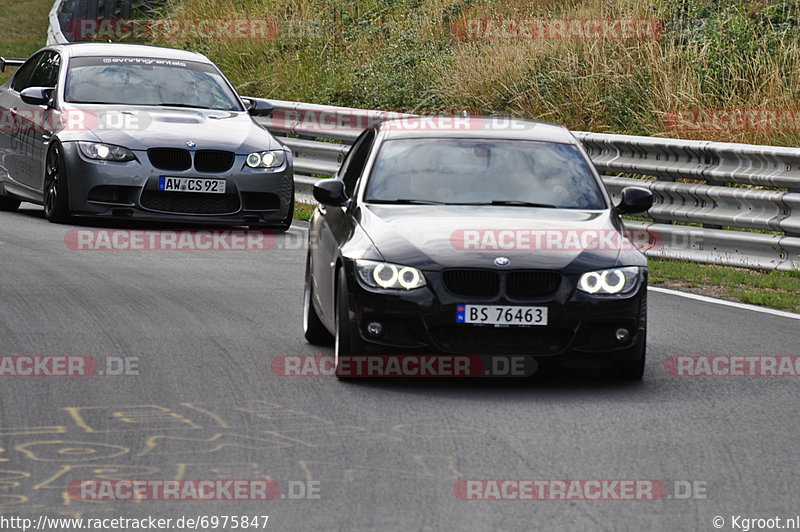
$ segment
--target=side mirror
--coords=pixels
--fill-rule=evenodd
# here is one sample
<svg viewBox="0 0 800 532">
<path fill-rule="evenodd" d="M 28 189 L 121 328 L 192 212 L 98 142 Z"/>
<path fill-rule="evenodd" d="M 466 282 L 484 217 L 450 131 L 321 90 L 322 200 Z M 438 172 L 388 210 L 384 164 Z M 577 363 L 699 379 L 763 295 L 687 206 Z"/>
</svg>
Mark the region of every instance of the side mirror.
<svg viewBox="0 0 800 532">
<path fill-rule="evenodd" d="M 342 206 L 348 201 L 344 189 L 344 183 L 338 179 L 325 179 L 314 185 L 313 192 L 314 198 L 320 203 L 327 206 Z"/>
<path fill-rule="evenodd" d="M 20 95 L 21 99 L 26 103 L 32 105 L 46 105 L 49 101 L 54 88 L 42 87 L 28 87 L 21 92 Z"/>
<path fill-rule="evenodd" d="M 272 115 L 274 111 L 274 106 L 266 100 L 256 98 L 244 97 L 242 99 L 247 106 L 247 111 L 249 115 L 255 117 L 262 116 L 266 116 L 268 117 Z"/>
<path fill-rule="evenodd" d="M 640 213 L 649 210 L 653 203 L 653 193 L 648 189 L 640 187 L 627 187 L 622 190 L 620 203 L 615 207 L 620 214 L 627 214 Z"/>
</svg>

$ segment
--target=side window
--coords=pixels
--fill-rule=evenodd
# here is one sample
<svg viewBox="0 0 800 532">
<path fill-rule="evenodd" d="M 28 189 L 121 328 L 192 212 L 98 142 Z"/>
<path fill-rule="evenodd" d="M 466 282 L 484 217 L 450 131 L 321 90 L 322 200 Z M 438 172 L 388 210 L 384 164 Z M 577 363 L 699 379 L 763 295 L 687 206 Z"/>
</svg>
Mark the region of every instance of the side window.
<svg viewBox="0 0 800 532">
<path fill-rule="evenodd" d="M 37 54 L 24 63 L 19 69 L 15 75 L 12 85 L 12 89 L 19 92 L 26 88 L 30 87 L 30 81 L 34 70 L 42 57 L 43 54 Z"/>
<path fill-rule="evenodd" d="M 363 170 L 372 147 L 375 136 L 375 130 L 371 129 L 362 134 L 351 149 L 345 162 L 340 177 L 343 181 L 347 197 L 352 197 L 357 182 Z"/>
<path fill-rule="evenodd" d="M 44 52 L 42 58 L 34 71 L 28 86 L 55 87 L 58 82 L 58 78 L 61 59 L 59 55 L 55 52 Z"/>
</svg>

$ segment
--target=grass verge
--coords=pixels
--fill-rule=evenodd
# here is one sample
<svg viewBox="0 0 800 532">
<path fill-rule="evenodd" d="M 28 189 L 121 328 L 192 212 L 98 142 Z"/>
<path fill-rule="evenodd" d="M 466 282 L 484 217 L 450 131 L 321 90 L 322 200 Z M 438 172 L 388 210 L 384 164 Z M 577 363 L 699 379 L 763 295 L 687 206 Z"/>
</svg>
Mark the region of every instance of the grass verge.
<svg viewBox="0 0 800 532">
<path fill-rule="evenodd" d="M 0 2 L 0 55 L 5 57 L 18 58 L 27 58 L 46 44 L 46 33 L 48 25 L 48 15 L 54 0 L 25 0 L 16 2 Z M 0 74 L 0 84 L 4 84 L 16 69 L 9 69 Z"/>
<path fill-rule="evenodd" d="M 800 271 L 785 272 L 753 270 L 747 269 L 660 259 L 649 259 L 649 275 L 651 285 L 669 288 L 752 304 L 759 305 L 800 313 Z"/>
</svg>

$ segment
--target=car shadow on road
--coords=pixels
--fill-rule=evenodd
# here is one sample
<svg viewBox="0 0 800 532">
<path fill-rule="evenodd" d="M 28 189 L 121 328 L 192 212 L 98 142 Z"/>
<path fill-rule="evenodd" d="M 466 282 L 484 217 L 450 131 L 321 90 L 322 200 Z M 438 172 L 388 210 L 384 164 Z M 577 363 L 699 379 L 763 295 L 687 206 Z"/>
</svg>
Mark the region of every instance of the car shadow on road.
<svg viewBox="0 0 800 532">
<path fill-rule="evenodd" d="M 360 378 L 346 379 L 345 384 L 353 386 L 426 394 L 446 394 L 450 392 L 468 391 L 473 394 L 484 392 L 498 392 L 514 394 L 523 393 L 530 394 L 539 391 L 566 391 L 608 392 L 619 391 L 627 394 L 647 388 L 647 380 L 625 380 L 612 377 L 596 371 L 581 371 L 552 367 L 537 370 L 534 375 L 527 377 L 491 377 L 457 378 L 436 377 L 428 378 Z"/>
<path fill-rule="evenodd" d="M 191 230 L 203 230 L 207 231 L 222 230 L 247 230 L 248 226 L 233 226 L 222 224 L 218 225 L 206 223 L 192 223 L 176 221 L 150 221 L 119 218 L 98 218 L 78 216 L 72 216 L 66 224 L 54 224 L 54 227 L 79 227 L 105 229 L 164 231 Z M 45 219 L 43 207 L 24 202 L 16 212 L 28 218 L 43 220 Z M 304 222 L 296 221 L 292 227 L 300 226 Z M 268 227 L 263 231 L 271 231 Z"/>
</svg>

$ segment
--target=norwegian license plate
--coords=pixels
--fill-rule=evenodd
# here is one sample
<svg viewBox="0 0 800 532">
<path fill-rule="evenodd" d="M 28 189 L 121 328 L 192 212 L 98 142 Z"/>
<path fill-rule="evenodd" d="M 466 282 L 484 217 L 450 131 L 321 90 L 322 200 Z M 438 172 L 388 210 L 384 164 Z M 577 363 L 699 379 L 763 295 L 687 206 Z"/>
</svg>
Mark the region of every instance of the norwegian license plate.
<svg viewBox="0 0 800 532">
<path fill-rule="evenodd" d="M 543 326 L 548 324 L 548 307 L 512 306 L 484 305 L 457 305 L 456 323 L 470 324 L 503 325 L 536 326 Z"/>
<path fill-rule="evenodd" d="M 159 176 L 159 190 L 164 191 L 192 192 L 203 193 L 211 193 L 224 194 L 226 190 L 226 181 L 223 179 L 213 179 L 193 178 L 179 177 Z"/>
</svg>

